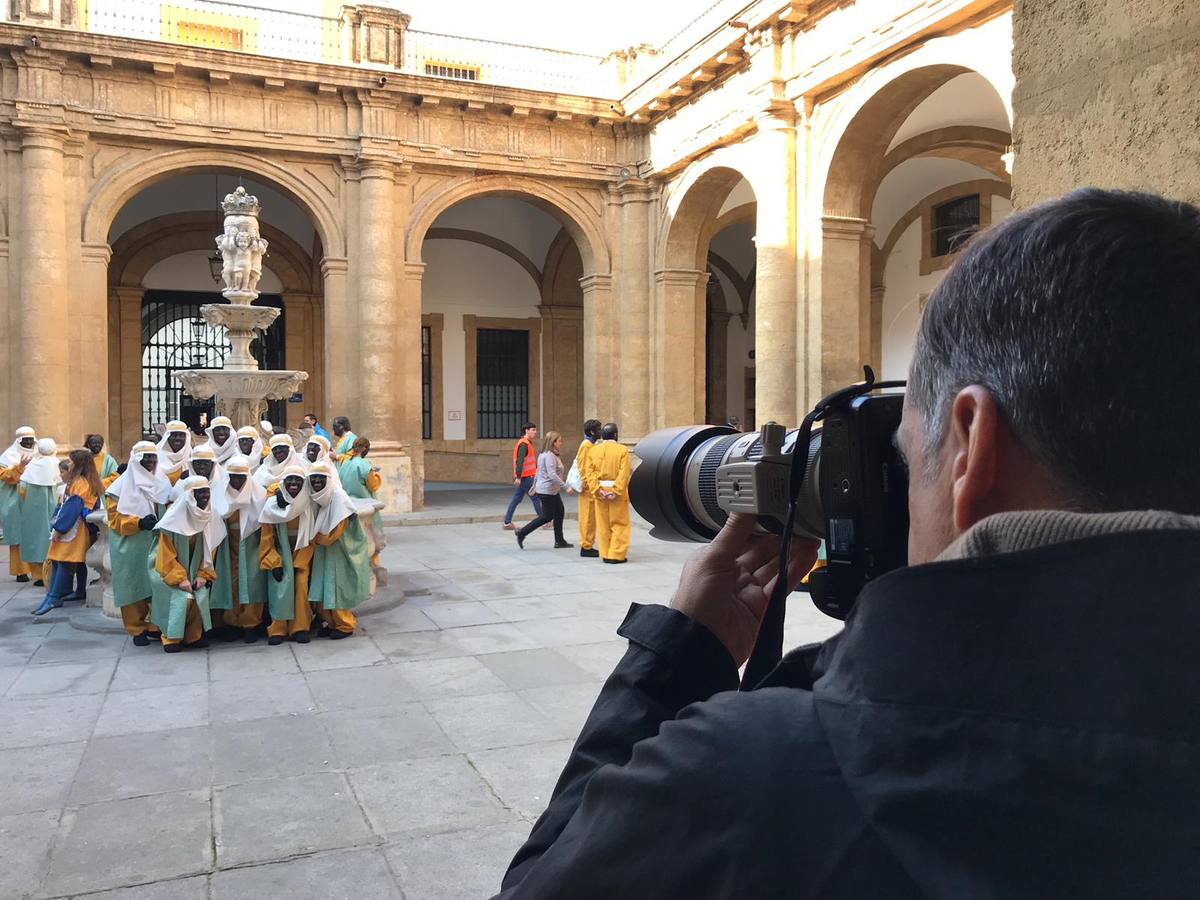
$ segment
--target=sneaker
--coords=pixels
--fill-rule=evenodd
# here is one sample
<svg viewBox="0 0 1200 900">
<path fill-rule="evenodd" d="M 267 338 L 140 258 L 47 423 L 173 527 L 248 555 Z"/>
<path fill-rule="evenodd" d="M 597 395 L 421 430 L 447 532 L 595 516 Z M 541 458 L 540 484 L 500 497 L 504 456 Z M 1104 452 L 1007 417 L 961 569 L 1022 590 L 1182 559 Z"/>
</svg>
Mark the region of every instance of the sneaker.
<svg viewBox="0 0 1200 900">
<path fill-rule="evenodd" d="M 598 550 L 594 548 L 581 548 L 580 552 L 580 556 L 586 558 L 598 558 L 600 554 Z"/>
<path fill-rule="evenodd" d="M 523 544 L 525 537 L 521 532 L 517 532 L 516 538 L 519 548 L 523 550 Z"/>
<path fill-rule="evenodd" d="M 502 525 L 502 529 L 509 531 L 515 531 L 516 527 L 513 523 L 507 522 Z"/>
</svg>

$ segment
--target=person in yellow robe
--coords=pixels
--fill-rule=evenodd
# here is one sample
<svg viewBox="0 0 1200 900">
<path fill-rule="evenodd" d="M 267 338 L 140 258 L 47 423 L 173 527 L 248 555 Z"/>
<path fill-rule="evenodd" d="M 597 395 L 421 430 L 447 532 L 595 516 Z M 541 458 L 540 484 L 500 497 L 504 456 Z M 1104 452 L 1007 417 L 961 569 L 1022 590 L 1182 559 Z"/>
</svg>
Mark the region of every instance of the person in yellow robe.
<svg viewBox="0 0 1200 900">
<path fill-rule="evenodd" d="M 147 559 L 155 552 L 157 539 L 154 529 L 165 510 L 173 488 L 166 478 L 157 473 L 157 449 L 154 443 L 142 440 L 133 446 L 124 472 L 109 486 L 105 497 L 109 534 L 109 552 L 114 601 L 121 615 L 123 625 L 136 646 L 147 646 L 161 637 L 157 627 L 150 620 L 153 586 Z"/>
<path fill-rule="evenodd" d="M 315 519 L 309 508 L 310 502 L 305 471 L 298 463 L 281 471 L 279 481 L 267 488 L 267 498 L 257 515 L 260 521 L 259 568 L 270 575 L 267 581 L 267 602 L 272 621 L 268 628 L 268 644 L 279 645 L 286 636 L 298 643 L 309 643 L 312 613 L 308 597 L 308 583 L 311 561 L 314 549 L 312 542 Z"/>
<path fill-rule="evenodd" d="M 308 471 L 309 508 L 306 514 L 313 518 L 312 531 L 313 552 L 308 593 L 321 618 L 320 636 L 336 640 L 351 636 L 356 628 L 355 608 L 370 598 L 371 588 L 370 542 L 359 518 L 360 506 L 345 491 L 332 464 L 324 461 L 314 464 Z M 373 501 L 362 501 L 362 510 L 374 510 Z"/>
<path fill-rule="evenodd" d="M 158 539 L 156 551 L 151 560 L 153 567 L 152 579 L 157 576 L 152 602 L 151 619 L 161 630 L 164 653 L 176 653 L 185 648 L 203 648 L 208 646 L 203 633 L 212 626 L 208 604 L 211 588 L 217 577 L 213 560 L 226 538 L 225 521 L 213 511 L 211 486 L 206 478 L 194 475 L 180 481 L 181 495 L 169 508 L 157 525 Z"/>
<path fill-rule="evenodd" d="M 58 502 L 58 487 L 64 483 L 58 465 L 57 446 L 53 438 L 40 438 L 37 443 L 37 454 L 23 469 L 19 483 L 20 521 L 19 543 L 22 562 L 32 570 L 36 579 L 35 585 L 42 585 L 48 579 L 50 566 L 46 565 L 50 541 L 50 524 L 55 515 Z M 84 600 L 78 594 L 67 593 L 60 600 Z"/>
<path fill-rule="evenodd" d="M 185 422 L 174 420 L 167 424 L 162 438 L 157 446 L 159 473 L 168 479 L 173 486 L 181 479 L 190 459 L 192 448 L 190 434 Z"/>
<path fill-rule="evenodd" d="M 36 448 L 36 437 L 34 429 L 28 426 L 22 426 L 16 430 L 14 442 L 0 456 L 0 524 L 3 528 L 3 542 L 9 547 L 9 569 L 16 581 L 26 583 L 30 581 L 32 569 L 20 560 L 20 508 L 19 481 L 25 467 L 33 458 Z"/>
<path fill-rule="evenodd" d="M 605 563 L 616 564 L 625 563 L 630 539 L 630 521 L 628 487 L 631 470 L 628 448 L 618 442 L 618 429 L 616 423 L 607 423 L 601 430 L 601 442 L 591 448 L 587 455 L 587 469 L 584 475 L 585 488 L 596 497 L 597 537 L 601 557 Z"/>
<path fill-rule="evenodd" d="M 85 521 L 86 515 L 96 509 L 104 492 L 91 451 L 79 448 L 68 455 L 71 469 L 63 503 L 51 526 L 50 544 L 47 558 L 52 564 L 51 581 L 44 599 L 34 614 L 43 615 L 61 604 L 64 597 L 70 592 L 73 582 L 81 576 L 86 578 L 86 553 L 93 540 L 91 528 Z"/>
<path fill-rule="evenodd" d="M 588 491 L 585 483 L 579 494 L 578 507 L 578 518 L 580 538 L 580 556 L 586 558 L 596 558 L 601 554 L 595 549 L 596 533 L 596 497 Z M 601 422 L 596 419 L 589 419 L 583 425 L 584 438 L 577 451 L 575 467 L 581 479 L 586 476 L 588 455 L 590 451 L 600 439 L 601 431 Z"/>
</svg>

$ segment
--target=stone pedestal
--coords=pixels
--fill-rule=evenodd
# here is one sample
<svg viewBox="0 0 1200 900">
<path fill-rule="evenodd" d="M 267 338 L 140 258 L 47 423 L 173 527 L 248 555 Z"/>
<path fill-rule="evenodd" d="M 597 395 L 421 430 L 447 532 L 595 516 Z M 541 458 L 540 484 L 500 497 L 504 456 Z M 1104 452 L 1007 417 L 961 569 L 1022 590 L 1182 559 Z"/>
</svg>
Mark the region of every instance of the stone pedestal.
<svg viewBox="0 0 1200 900">
<path fill-rule="evenodd" d="M 407 445 L 397 442 L 373 441 L 369 458 L 372 465 L 380 469 L 382 484 L 376 498 L 384 503 L 384 521 L 389 521 L 395 514 L 411 512 L 420 507 L 414 504 L 414 467 L 412 455 Z"/>
<path fill-rule="evenodd" d="M 88 514 L 87 521 L 98 528 L 98 539 L 88 550 L 85 561 L 89 569 L 86 607 L 101 609 L 105 615 L 114 618 L 119 618 L 119 612 L 115 604 L 115 596 L 113 591 L 109 549 L 109 529 L 107 523 L 107 513 L 103 510 L 98 510 Z M 99 574 L 99 580 L 92 584 L 91 572 Z"/>
</svg>

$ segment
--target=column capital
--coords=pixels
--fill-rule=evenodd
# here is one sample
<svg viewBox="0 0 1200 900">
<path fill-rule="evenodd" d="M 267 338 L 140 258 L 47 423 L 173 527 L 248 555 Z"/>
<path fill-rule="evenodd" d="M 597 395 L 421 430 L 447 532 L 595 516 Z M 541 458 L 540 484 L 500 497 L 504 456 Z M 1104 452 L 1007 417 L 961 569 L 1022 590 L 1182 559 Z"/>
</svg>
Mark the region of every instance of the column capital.
<svg viewBox="0 0 1200 900">
<path fill-rule="evenodd" d="M 593 273 L 583 275 L 579 280 L 582 289 L 585 294 L 593 291 L 602 290 L 610 290 L 612 284 L 613 276 L 608 273 Z"/>
<path fill-rule="evenodd" d="M 379 155 L 372 153 L 360 153 L 352 158 L 343 158 L 343 165 L 346 171 L 360 179 L 384 179 L 400 182 L 406 180 L 413 170 L 413 166 L 399 157 L 390 155 Z"/>
<path fill-rule="evenodd" d="M 420 261 L 404 261 L 404 275 L 406 280 L 418 281 L 422 279 L 426 264 Z"/>
<path fill-rule="evenodd" d="M 582 307 L 566 306 L 559 306 L 542 304 L 538 306 L 539 313 L 543 319 L 563 320 L 574 321 L 582 321 L 584 317 L 584 310 Z"/>
<path fill-rule="evenodd" d="M 873 236 L 875 229 L 868 220 L 856 217 L 826 215 L 821 217 L 822 232 L 824 237 L 836 240 L 859 240 Z"/>
<path fill-rule="evenodd" d="M 795 104 L 783 98 L 771 98 L 752 114 L 753 120 L 760 131 L 793 129 L 796 125 L 798 117 Z"/>
<path fill-rule="evenodd" d="M 348 270 L 348 262 L 347 258 L 324 257 L 320 263 L 321 273 L 324 278 L 332 274 L 345 274 Z"/>
<path fill-rule="evenodd" d="M 645 179 L 634 177 L 630 177 L 616 184 L 613 189 L 619 206 L 628 203 L 645 203 L 654 201 L 657 196 L 657 190 L 655 186 Z"/>
<path fill-rule="evenodd" d="M 107 266 L 111 259 L 112 254 L 110 246 L 106 243 L 82 243 L 81 256 L 85 262 L 99 263 Z"/>
<path fill-rule="evenodd" d="M 65 127 L 55 127 L 44 123 L 28 124 L 16 120 L 13 124 L 17 129 L 20 136 L 22 149 L 30 148 L 35 149 L 49 149 L 65 154 L 66 144 L 69 133 Z"/>
<path fill-rule="evenodd" d="M 655 272 L 655 279 L 656 283 L 672 286 L 683 287 L 697 287 L 708 282 L 709 276 L 708 272 L 703 270 L 675 268 L 677 269 L 662 269 Z"/>
</svg>

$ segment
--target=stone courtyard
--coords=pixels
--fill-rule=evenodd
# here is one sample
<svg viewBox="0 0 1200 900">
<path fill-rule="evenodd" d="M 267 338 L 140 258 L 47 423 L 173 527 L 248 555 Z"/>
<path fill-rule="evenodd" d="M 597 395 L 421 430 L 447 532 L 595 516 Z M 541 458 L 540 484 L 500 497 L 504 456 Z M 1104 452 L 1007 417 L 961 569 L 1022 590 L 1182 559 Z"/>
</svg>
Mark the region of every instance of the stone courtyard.
<svg viewBox="0 0 1200 900">
<path fill-rule="evenodd" d="M 359 632 L 349 641 L 270 646 L 214 642 L 211 648 L 168 657 L 156 646 L 138 648 L 121 634 L 81 630 L 109 624 L 96 612 L 71 605 L 35 621 L 29 613 L 42 591 L 0 578 L 0 768 L 8 783 L 0 795 L 0 897 L 213 900 L 254 897 L 321 898 L 476 898 L 490 895 L 545 804 L 578 730 L 625 643 L 614 633 L 630 602 L 666 602 L 692 546 L 659 542 L 635 528 L 629 565 L 611 568 L 552 547 L 550 534 L 535 533 L 522 553 L 511 535 L 492 523 L 388 528 L 390 583 L 363 610 Z M 797 594 L 789 619 L 788 643 L 824 638 L 838 627 Z"/>
</svg>

